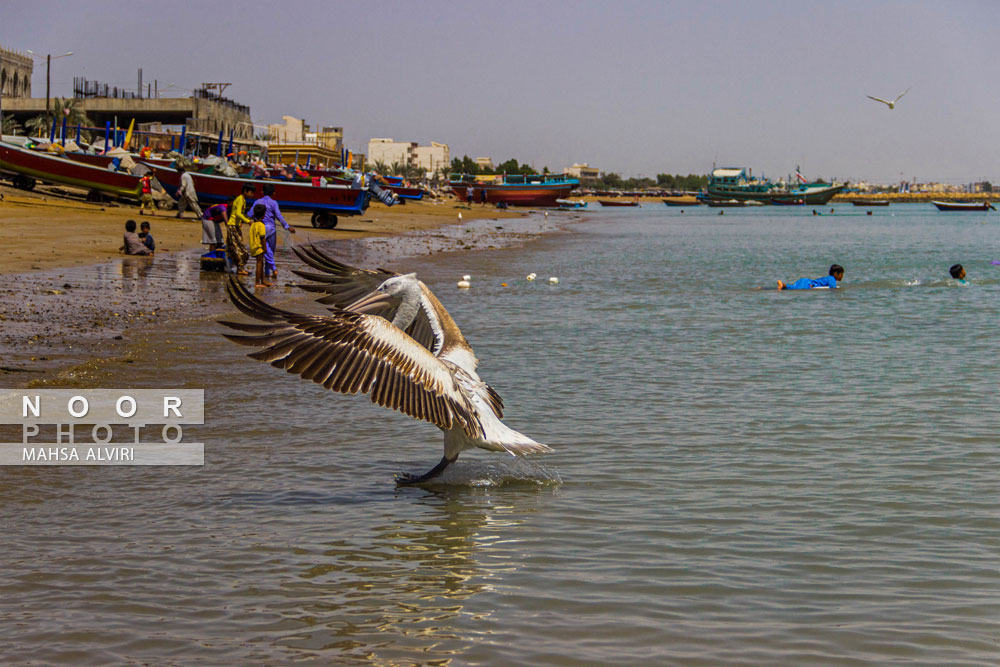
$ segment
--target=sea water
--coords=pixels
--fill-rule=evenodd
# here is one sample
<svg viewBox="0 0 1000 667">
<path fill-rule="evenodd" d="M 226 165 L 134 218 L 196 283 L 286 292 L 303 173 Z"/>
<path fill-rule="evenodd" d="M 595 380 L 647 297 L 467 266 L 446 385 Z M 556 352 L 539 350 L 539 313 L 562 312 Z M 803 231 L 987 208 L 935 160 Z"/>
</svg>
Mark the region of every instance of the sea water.
<svg viewBox="0 0 1000 667">
<path fill-rule="evenodd" d="M 855 207 L 724 210 L 659 208 L 588 212 L 568 218 L 564 230 L 517 248 L 398 260 L 389 268 L 418 271 L 456 319 L 481 360 L 480 375 L 504 397 L 506 423 L 553 447 L 554 453 L 522 461 L 488 452 L 466 452 L 436 486 L 397 489 L 393 473 L 429 469 L 442 455 L 439 430 L 375 406 L 363 397 L 337 395 L 245 356 L 211 321 L 191 320 L 161 328 L 151 343 L 87 376 L 106 385 L 205 388 L 206 424 L 195 429 L 207 452 L 202 468 L 8 468 L 0 470 L 0 559 L 0 656 L 6 661 L 85 664 L 129 661 L 173 664 L 313 661 L 322 664 L 908 664 L 993 665 L 1000 659 L 1000 508 L 996 348 L 1000 278 L 997 216 L 983 213 L 942 213 L 918 204 L 877 209 L 870 217 Z M 833 262 L 847 270 L 840 290 L 777 292 L 775 281 L 824 276 Z M 960 261 L 969 273 L 966 287 L 948 278 L 948 267 Z M 454 288 L 464 273 L 473 276 L 469 291 Z M 283 305 L 321 313 L 304 299 Z"/>
</svg>

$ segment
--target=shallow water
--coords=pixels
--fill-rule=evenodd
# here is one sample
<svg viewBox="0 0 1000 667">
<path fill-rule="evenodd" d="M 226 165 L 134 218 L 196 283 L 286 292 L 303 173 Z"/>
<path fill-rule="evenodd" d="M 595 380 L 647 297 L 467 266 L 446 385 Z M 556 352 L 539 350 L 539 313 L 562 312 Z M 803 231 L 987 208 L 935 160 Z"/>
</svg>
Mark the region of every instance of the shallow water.
<svg viewBox="0 0 1000 667">
<path fill-rule="evenodd" d="M 417 270 L 451 311 L 481 359 L 480 374 L 505 397 L 507 424 L 553 446 L 555 453 L 521 462 L 486 452 L 467 453 L 433 489 L 394 488 L 392 473 L 429 468 L 441 456 L 440 432 L 354 397 L 335 395 L 243 356 L 246 351 L 223 340 L 215 323 L 196 321 L 164 327 L 130 359 L 91 369 L 88 379 L 101 385 L 205 388 L 207 424 L 194 430 L 207 447 L 204 468 L 0 468 L 0 523 L 6 576 L 0 582 L 0 652 L 5 661 L 88 664 L 133 660 L 165 664 L 292 661 L 391 664 L 995 664 L 1000 656 L 1000 560 L 995 332 L 1000 279 L 996 216 L 936 213 L 929 205 L 901 205 L 866 216 L 849 206 L 818 217 L 796 209 L 709 210 L 657 208 L 589 212 L 570 229 L 518 248 L 395 261 L 395 270 Z M 818 277 L 835 261 L 847 269 L 841 290 L 794 293 L 752 289 L 805 276 Z M 963 288 L 945 278 L 952 263 L 964 263 L 971 283 Z M 458 292 L 454 281 L 471 273 L 473 289 Z"/>
</svg>

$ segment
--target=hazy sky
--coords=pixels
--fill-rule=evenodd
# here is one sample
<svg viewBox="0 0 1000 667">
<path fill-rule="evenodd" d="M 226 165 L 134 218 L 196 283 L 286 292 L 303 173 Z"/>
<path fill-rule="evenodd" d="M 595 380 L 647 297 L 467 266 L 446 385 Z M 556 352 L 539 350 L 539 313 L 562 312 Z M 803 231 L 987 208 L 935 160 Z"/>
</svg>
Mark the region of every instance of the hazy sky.
<svg viewBox="0 0 1000 667">
<path fill-rule="evenodd" d="M 0 0 L 0 46 L 43 53 L 75 53 L 53 62 L 52 95 L 70 95 L 74 75 L 135 89 L 137 68 L 142 67 L 145 80 L 189 90 L 204 82 L 233 82 L 225 95 L 250 106 L 254 123 L 279 122 L 283 114 L 304 118 L 311 126 L 342 125 L 348 148 L 365 151 L 369 137 L 449 144 L 452 156 L 491 156 L 496 162 L 512 157 L 557 171 L 577 161 L 628 176 L 709 171 L 713 164 L 747 166 L 772 177 L 791 173 L 799 163 L 807 177 L 963 182 L 984 179 L 1000 182 L 1000 84 L 996 80 L 1000 2 L 753 1 L 741 2 L 567 2 L 548 0 L 485 2 L 284 1 L 196 2 Z M 892 112 L 864 95 L 892 98 L 913 86 Z M 34 71 L 33 94 L 45 95 L 44 59 Z"/>
</svg>

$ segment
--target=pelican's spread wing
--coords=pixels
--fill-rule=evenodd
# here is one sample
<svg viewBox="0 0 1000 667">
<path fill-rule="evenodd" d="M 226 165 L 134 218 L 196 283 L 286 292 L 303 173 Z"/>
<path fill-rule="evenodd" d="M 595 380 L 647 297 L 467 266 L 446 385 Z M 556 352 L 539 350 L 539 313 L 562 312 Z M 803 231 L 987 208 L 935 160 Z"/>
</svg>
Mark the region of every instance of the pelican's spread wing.
<svg viewBox="0 0 1000 667">
<path fill-rule="evenodd" d="M 303 262 L 324 273 L 320 274 L 295 270 L 295 274 L 319 284 L 297 284 L 301 289 L 325 294 L 317 302 L 354 312 L 380 316 L 392 322 L 401 303 L 398 297 L 375 291 L 384 281 L 399 274 L 382 269 L 374 271 L 352 267 L 342 263 L 311 245 L 307 246 L 293 246 L 293 250 Z M 437 324 L 435 314 L 430 312 L 426 304 L 422 302 L 420 311 L 406 330 L 407 334 L 437 356 L 444 345 L 444 333 Z"/>
<path fill-rule="evenodd" d="M 894 103 L 899 101 L 911 88 L 907 88 L 905 91 L 895 98 Z"/>
<path fill-rule="evenodd" d="M 458 385 L 448 364 L 432 355 L 427 349 L 381 317 L 335 309 L 329 316 L 301 315 L 273 307 L 248 292 L 242 284 L 230 277 L 227 287 L 232 303 L 244 313 L 268 324 L 248 324 L 224 321 L 219 323 L 252 335 L 224 334 L 229 340 L 244 345 L 263 348 L 249 356 L 341 393 L 366 393 L 374 403 L 434 424 L 445 431 L 459 425 L 469 437 L 483 437 L 483 428 L 474 406 Z"/>
<path fill-rule="evenodd" d="M 867 97 L 870 99 L 889 105 L 891 104 L 889 101 L 879 98 L 868 95 Z"/>
</svg>

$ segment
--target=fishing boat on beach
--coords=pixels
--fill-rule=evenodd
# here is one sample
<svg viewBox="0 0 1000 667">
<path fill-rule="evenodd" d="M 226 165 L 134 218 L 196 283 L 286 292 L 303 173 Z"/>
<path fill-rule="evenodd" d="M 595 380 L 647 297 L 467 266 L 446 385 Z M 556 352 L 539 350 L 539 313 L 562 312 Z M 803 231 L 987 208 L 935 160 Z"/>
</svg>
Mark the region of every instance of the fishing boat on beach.
<svg viewBox="0 0 1000 667">
<path fill-rule="evenodd" d="M 68 185 L 83 188 L 91 191 L 138 199 L 141 188 L 138 176 L 89 165 L 52 154 L 20 147 L 4 141 L 0 141 L 0 171 L 11 175 L 14 186 L 26 190 L 32 190 L 38 180 L 47 183 Z"/>
<path fill-rule="evenodd" d="M 586 208 L 589 203 L 581 199 L 582 200 L 557 199 L 556 202 L 560 210 L 578 210 Z"/>
<path fill-rule="evenodd" d="M 639 207 L 640 203 L 636 200 L 609 200 L 602 199 L 598 200 L 602 207 Z"/>
<path fill-rule="evenodd" d="M 248 184 L 254 187 L 253 199 L 263 196 L 262 188 L 264 184 L 272 184 L 275 190 L 273 197 L 284 210 L 298 210 L 312 213 L 311 221 L 314 227 L 331 229 L 337 225 L 338 216 L 361 215 L 367 208 L 372 194 L 369 190 L 340 185 L 315 186 L 310 183 L 292 182 L 238 178 L 191 172 L 199 200 L 213 204 L 228 202 L 239 194 L 243 185 Z M 175 169 L 145 162 L 153 170 L 154 174 L 169 194 L 175 197 L 180 185 L 180 175 Z"/>
<path fill-rule="evenodd" d="M 568 198 L 571 191 L 579 186 L 579 180 L 562 174 L 502 175 L 493 176 L 486 175 L 451 174 L 449 180 L 452 190 L 460 200 L 464 200 L 469 186 L 474 190 L 475 201 L 480 201 L 481 191 L 486 190 L 486 202 L 493 204 L 505 204 L 509 206 L 557 206 L 556 200 Z"/>
<path fill-rule="evenodd" d="M 939 211 L 981 211 L 996 210 L 996 208 L 988 202 L 954 202 L 932 201 L 931 203 L 935 205 Z"/>
</svg>

